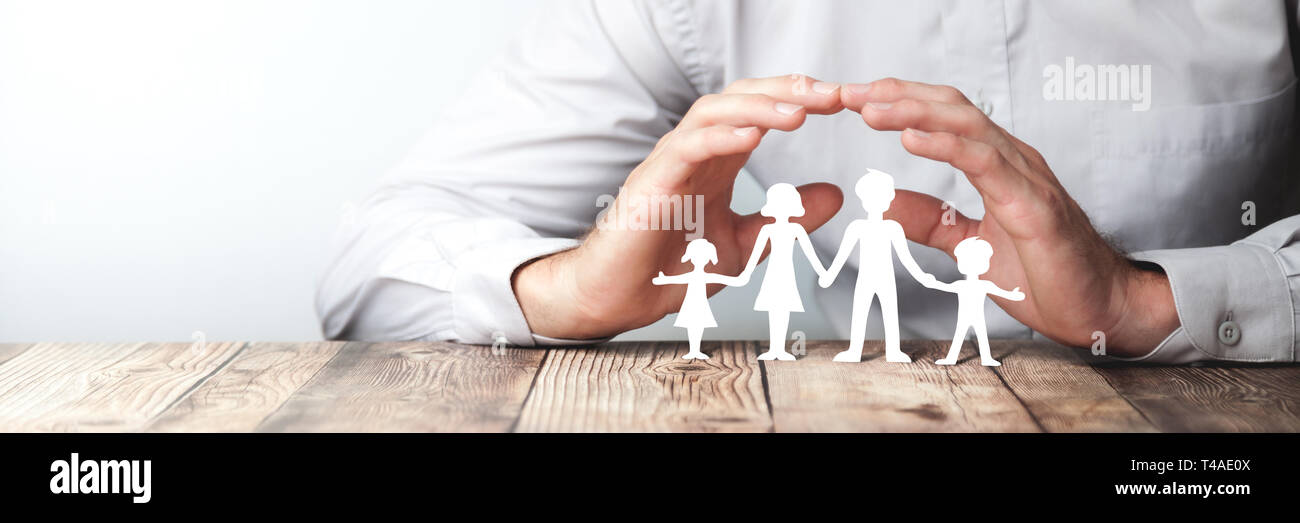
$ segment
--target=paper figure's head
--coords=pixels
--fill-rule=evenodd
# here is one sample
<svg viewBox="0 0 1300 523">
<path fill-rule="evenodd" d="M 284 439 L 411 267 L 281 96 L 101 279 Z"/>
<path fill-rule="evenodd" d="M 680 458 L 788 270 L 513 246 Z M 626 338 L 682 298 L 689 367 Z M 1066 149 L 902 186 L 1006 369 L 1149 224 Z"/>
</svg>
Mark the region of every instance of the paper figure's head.
<svg viewBox="0 0 1300 523">
<path fill-rule="evenodd" d="M 689 242 L 684 255 L 681 260 L 683 262 L 691 261 L 694 265 L 702 267 L 710 263 L 716 264 L 718 261 L 716 249 L 712 243 L 702 237 Z"/>
<path fill-rule="evenodd" d="M 855 186 L 855 192 L 861 200 L 865 210 L 874 213 L 882 213 L 888 210 L 895 196 L 894 181 L 892 175 L 873 169 L 868 169 L 867 173 L 861 177 Z"/>
<path fill-rule="evenodd" d="M 992 245 L 976 236 L 972 236 L 958 243 L 954 249 L 954 254 L 957 259 L 958 269 L 962 274 L 978 276 L 987 272 L 990 267 L 990 261 L 993 251 Z"/>
<path fill-rule="evenodd" d="M 804 215 L 805 211 L 802 205 L 801 195 L 793 185 L 786 183 L 776 183 L 767 190 L 766 201 L 760 212 L 761 216 L 774 217 L 799 217 Z"/>
</svg>

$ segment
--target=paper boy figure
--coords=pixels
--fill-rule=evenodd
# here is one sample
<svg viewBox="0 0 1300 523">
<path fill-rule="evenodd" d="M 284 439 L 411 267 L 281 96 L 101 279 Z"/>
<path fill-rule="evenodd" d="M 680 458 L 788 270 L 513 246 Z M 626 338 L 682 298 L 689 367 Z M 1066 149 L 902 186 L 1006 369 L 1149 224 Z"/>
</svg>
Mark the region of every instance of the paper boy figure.
<svg viewBox="0 0 1300 523">
<path fill-rule="evenodd" d="M 883 213 L 888 210 L 895 196 L 894 181 L 889 174 L 870 168 L 854 187 L 867 214 L 865 219 L 854 220 L 847 226 L 843 240 L 835 259 L 819 280 L 821 287 L 828 287 L 854 250 L 855 243 L 861 246 L 851 320 L 850 343 L 848 349 L 836 355 L 833 359 L 838 362 L 861 362 L 867 320 L 873 296 L 880 300 L 885 338 L 886 358 L 887 362 L 911 362 L 910 358 L 900 350 L 895 277 L 891 253 L 896 253 L 900 261 L 910 274 L 923 284 L 935 281 L 933 276 L 921 270 L 910 254 L 902 226 L 897 222 L 883 218 Z"/>
<path fill-rule="evenodd" d="M 957 294 L 959 302 L 957 326 L 949 354 L 935 363 L 942 365 L 952 365 L 956 363 L 968 329 L 974 328 L 976 334 L 982 363 L 986 366 L 1000 366 L 1000 363 L 992 358 L 988 342 L 984 312 L 985 296 L 990 294 L 1014 301 L 1021 301 L 1026 297 L 1017 287 L 1010 291 L 1003 290 L 991 281 L 979 279 L 979 275 L 986 273 L 990 267 L 990 260 L 993 253 L 992 245 L 976 236 L 961 241 L 954 249 L 954 255 L 957 259 L 958 269 L 967 278 L 950 284 L 937 281 L 923 283 L 928 287 Z"/>
<path fill-rule="evenodd" d="M 748 279 L 748 274 L 734 277 L 705 272 L 704 267 L 710 263 L 717 263 L 716 247 L 706 239 L 701 238 L 690 241 L 681 262 L 691 261 L 695 268 L 690 272 L 679 275 L 667 276 L 661 271 L 651 282 L 656 285 L 687 284 L 685 299 L 673 326 L 687 328 L 690 349 L 683 359 L 710 359 L 700 349 L 703 329 L 717 326 L 708 302 L 707 284 L 712 283 L 728 285 L 744 285 Z"/>
</svg>

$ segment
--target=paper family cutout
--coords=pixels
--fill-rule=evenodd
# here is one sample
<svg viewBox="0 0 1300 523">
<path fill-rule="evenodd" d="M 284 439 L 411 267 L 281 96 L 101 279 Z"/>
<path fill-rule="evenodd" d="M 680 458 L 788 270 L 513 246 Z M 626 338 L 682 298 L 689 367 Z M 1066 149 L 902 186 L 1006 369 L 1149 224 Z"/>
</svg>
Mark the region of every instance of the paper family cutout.
<svg viewBox="0 0 1300 523">
<path fill-rule="evenodd" d="M 957 327 L 949 354 L 935 364 L 954 365 L 968 331 L 974 329 L 983 366 L 1001 365 L 990 354 L 983 308 L 986 294 L 1016 301 L 1026 298 L 1019 288 L 1008 291 L 978 277 L 988 271 L 993 250 L 991 245 L 977 236 L 964 239 L 954 249 L 959 271 L 967 278 L 948 284 L 921 270 L 912 257 L 900 223 L 882 218 L 895 197 L 893 177 L 871 168 L 854 186 L 867 217 L 850 222 L 835 258 L 828 268 L 823 268 L 803 227 L 788 220 L 805 214 L 799 194 L 792 184 L 778 183 L 769 188 L 760 214 L 775 220 L 761 228 L 745 268 L 737 277 L 705 272 L 706 265 L 717 262 L 716 248 L 704 238 L 691 240 L 681 261 L 694 264 L 692 272 L 668 277 L 661 272 L 651 281 L 656 285 L 687 284 L 686 296 L 674 325 L 687 329 L 690 348 L 685 359 L 708 359 L 699 349 L 704 329 L 717 326 L 707 300 L 707 283 L 746 286 L 766 246 L 772 249 L 754 310 L 768 312 L 770 340 L 768 351 L 757 357 L 761 360 L 795 360 L 785 348 L 790 312 L 804 312 L 795 279 L 793 253 L 796 242 L 818 275 L 820 287 L 829 287 L 855 249 L 858 255 L 858 273 L 853 302 L 849 347 L 832 358 L 838 362 L 861 362 L 866 326 L 872 300 L 880 300 L 887 362 L 911 362 L 910 358 L 900 350 L 895 277 L 892 257 L 896 255 L 908 273 L 925 287 L 957 294 L 959 305 Z"/>
</svg>

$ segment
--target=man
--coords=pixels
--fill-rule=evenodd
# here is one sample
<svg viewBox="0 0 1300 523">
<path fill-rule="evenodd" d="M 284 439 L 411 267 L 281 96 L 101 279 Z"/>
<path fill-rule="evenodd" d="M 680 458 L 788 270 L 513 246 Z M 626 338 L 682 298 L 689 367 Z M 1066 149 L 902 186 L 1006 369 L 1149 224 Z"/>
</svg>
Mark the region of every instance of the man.
<svg viewBox="0 0 1300 523">
<path fill-rule="evenodd" d="M 651 195 L 697 195 L 704 198 L 703 234 L 719 248 L 718 273 L 738 272 L 763 218 L 730 212 L 731 185 L 743 165 L 764 185 L 798 182 L 807 213 L 801 218 L 821 253 L 831 253 L 858 209 L 840 209 L 843 193 L 868 166 L 895 174 L 899 189 L 887 218 L 901 223 L 909 240 L 935 248 L 917 250 L 922 268 L 952 267 L 943 257 L 963 238 L 979 235 L 995 248 L 988 280 L 1026 291 L 1026 301 L 997 300 L 987 319 L 994 338 L 1042 336 L 1080 347 L 1102 340 L 1109 355 L 1170 364 L 1200 360 L 1294 361 L 1300 248 L 1292 244 L 1300 213 L 1293 160 L 1295 80 L 1290 33 L 1297 27 L 1294 2 L 1241 4 L 1230 0 L 1184 3 L 979 1 L 909 2 L 770 2 L 730 0 L 667 0 L 631 2 L 558 1 L 479 79 L 362 208 L 322 282 L 316 306 L 330 338 L 447 339 L 486 344 L 499 331 L 513 344 L 530 345 L 598 339 L 653 322 L 681 303 L 681 290 L 650 285 L 655 273 L 679 271 L 684 231 L 590 229 L 601 194 L 619 194 L 615 208 Z M 952 297 L 902 281 L 898 299 L 903 337 L 942 339 L 955 313 Z M 852 277 L 817 295 L 829 310 L 848 310 Z M 841 333 L 849 331 L 842 315 L 830 315 Z"/>
</svg>

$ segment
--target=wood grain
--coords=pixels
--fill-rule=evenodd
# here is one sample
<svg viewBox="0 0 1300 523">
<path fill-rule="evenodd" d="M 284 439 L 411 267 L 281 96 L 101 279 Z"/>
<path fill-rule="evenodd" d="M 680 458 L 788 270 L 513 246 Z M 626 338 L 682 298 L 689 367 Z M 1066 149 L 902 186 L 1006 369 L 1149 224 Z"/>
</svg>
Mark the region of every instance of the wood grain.
<svg viewBox="0 0 1300 523">
<path fill-rule="evenodd" d="M 997 343 L 1005 353 L 1001 358 L 1002 366 L 994 369 L 1045 430 L 1052 432 L 1153 432 L 1157 429 L 1122 396 L 1080 354 L 1080 350 L 1048 342 L 1025 340 L 1010 340 Z"/>
<path fill-rule="evenodd" d="M 947 351 L 948 342 L 904 341 L 901 349 L 914 359 L 910 364 L 885 362 L 882 341 L 867 341 L 862 363 L 833 362 L 831 357 L 848 347 L 846 342 L 808 342 L 806 355 L 796 362 L 764 362 L 776 432 L 1035 432 L 1041 430 L 1026 409 L 990 368 L 980 365 L 974 356 L 974 348 L 968 344 L 957 366 L 940 366 L 932 363 Z M 994 356 L 999 358 L 1004 351 L 995 346 Z"/>
<path fill-rule="evenodd" d="M 770 430 L 771 421 L 764 395 L 756 344 L 749 342 L 705 342 L 700 349 L 712 357 L 707 360 L 685 360 L 680 358 L 688 351 L 686 343 L 613 343 L 599 346 L 551 350 L 525 406 L 517 430 L 524 432 L 668 432 L 729 432 Z"/>
<path fill-rule="evenodd" d="M 32 346 L 32 344 L 22 343 L 0 343 L 0 365 L 16 356 L 27 349 Z"/>
<path fill-rule="evenodd" d="M 197 345 L 186 343 L 104 344 L 74 344 L 42 343 L 29 348 L 0 367 L 0 427 L 8 431 L 39 432 L 90 431 L 139 431 L 159 414 L 221 368 L 246 344 L 240 343 L 206 343 L 200 351 Z"/>
<path fill-rule="evenodd" d="M 1237 432 L 1241 431 L 1284 432 L 1300 431 L 1300 367 L 1289 365 L 1238 367 L 1158 367 L 1124 363 L 1099 363 L 1094 365 L 1101 374 L 1160 430 L 1168 432 Z"/>
<path fill-rule="evenodd" d="M 445 343 L 210 343 L 201 349 L 189 343 L 64 343 L 0 344 L 0 431 L 510 431 L 902 431 L 1207 432 L 1230 431 L 1300 431 L 1300 365 L 1171 367 L 1093 361 L 1084 353 L 1044 341 L 994 341 L 1001 368 L 982 367 L 970 342 L 957 366 L 935 366 L 932 361 L 946 351 L 947 342 L 904 342 L 915 363 L 894 364 L 883 361 L 881 342 L 868 342 L 866 361 L 855 365 L 830 361 L 846 342 L 808 342 L 806 355 L 796 362 L 757 362 L 757 342 L 705 342 L 710 361 L 682 360 L 685 343 L 616 343 L 599 346 L 493 351 L 489 348 Z"/>
<path fill-rule="evenodd" d="M 321 370 L 345 346 L 344 342 L 317 342 L 313 343 L 254 343 L 239 353 L 222 372 L 212 377 L 157 418 L 146 430 L 158 432 L 246 432 L 251 431 Z"/>
<path fill-rule="evenodd" d="M 546 352 L 532 349 L 505 349 L 497 354 L 487 347 L 439 343 L 353 343 L 344 347 L 329 364 L 257 427 L 257 431 L 276 432 L 498 432 L 508 430 L 515 421 Z"/>
</svg>

